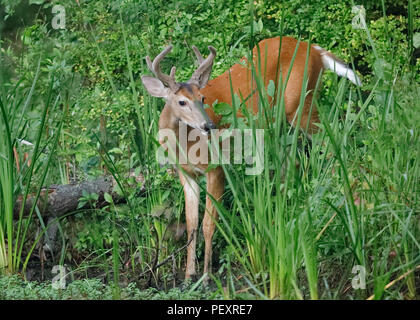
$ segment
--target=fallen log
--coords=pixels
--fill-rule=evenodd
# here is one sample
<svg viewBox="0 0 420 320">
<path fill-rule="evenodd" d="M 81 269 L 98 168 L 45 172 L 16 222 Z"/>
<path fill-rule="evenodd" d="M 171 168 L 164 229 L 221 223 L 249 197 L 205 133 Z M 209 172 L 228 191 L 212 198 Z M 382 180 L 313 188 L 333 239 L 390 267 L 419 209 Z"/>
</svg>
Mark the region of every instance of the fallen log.
<svg viewBox="0 0 420 320">
<path fill-rule="evenodd" d="M 111 194 L 114 203 L 121 203 L 126 202 L 124 198 L 114 191 L 117 184 L 113 176 L 102 176 L 94 180 L 81 182 L 80 184 L 56 185 L 51 185 L 50 187 L 42 189 L 37 202 L 37 206 L 42 217 L 47 221 L 46 226 L 48 226 L 44 238 L 44 250 L 48 251 L 54 256 L 57 246 L 58 218 L 68 213 L 73 212 L 79 209 L 88 208 L 93 205 L 96 208 L 101 208 L 108 204 L 103 197 L 105 193 Z M 83 207 L 79 207 L 80 200 L 86 193 L 90 194 L 94 193 L 98 195 L 96 202 L 86 203 Z M 35 194 L 30 194 L 26 200 L 23 211 L 24 216 L 29 214 L 36 196 Z M 18 219 L 24 198 L 21 196 L 17 201 L 14 210 L 14 216 Z M 144 192 L 144 175 L 135 176 L 136 181 L 143 184 L 140 193 Z"/>
<path fill-rule="evenodd" d="M 52 185 L 48 188 L 42 189 L 37 203 L 38 209 L 43 217 L 59 217 L 77 209 L 80 200 L 83 196 L 84 192 L 90 193 L 95 193 L 99 195 L 98 202 L 103 201 L 103 196 L 106 192 L 111 194 L 113 186 L 113 178 L 104 176 L 92 181 L 86 181 L 76 185 L 69 184 L 67 185 Z M 23 211 L 25 215 L 29 213 L 33 205 L 36 195 L 31 193 L 26 200 Z M 22 205 L 23 197 L 21 196 L 17 200 L 14 212 L 15 217 L 18 217 Z"/>
<path fill-rule="evenodd" d="M 116 192 L 114 190 L 117 184 L 113 176 L 102 176 L 94 180 L 81 182 L 80 184 L 52 185 L 47 188 L 42 189 L 37 204 L 39 211 L 43 217 L 52 217 L 56 218 L 78 209 L 79 201 L 83 196 L 84 193 L 94 193 L 98 195 L 98 199 L 94 206 L 98 208 L 102 207 L 107 204 L 104 199 L 104 194 L 108 192 L 116 203 L 124 201 L 126 200 Z M 23 213 L 28 214 L 33 206 L 33 202 L 36 196 L 35 194 L 30 194 L 26 200 Z M 17 218 L 21 209 L 23 197 L 20 197 L 17 201 L 14 210 L 15 219 Z M 136 178 L 137 182 L 144 183 L 144 178 L 142 175 Z M 90 207 L 87 203 L 83 208 Z M 144 191 L 144 185 L 141 191 Z"/>
</svg>

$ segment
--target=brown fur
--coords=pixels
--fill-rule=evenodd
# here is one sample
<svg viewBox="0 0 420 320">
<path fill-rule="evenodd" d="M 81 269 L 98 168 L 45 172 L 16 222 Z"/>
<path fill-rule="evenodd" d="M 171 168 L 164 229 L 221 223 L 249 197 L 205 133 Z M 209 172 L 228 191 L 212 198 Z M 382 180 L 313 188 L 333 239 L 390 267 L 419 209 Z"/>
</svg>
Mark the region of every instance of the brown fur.
<svg viewBox="0 0 420 320">
<path fill-rule="evenodd" d="M 285 83 L 287 75 L 297 42 L 295 38 L 285 37 L 282 38 L 282 47 L 280 57 L 280 64 L 278 64 L 278 55 L 280 43 L 280 37 L 263 40 L 258 44 L 261 58 L 259 57 L 257 46 L 253 50 L 253 62 L 257 70 L 262 70 L 261 74 L 266 88 L 271 79 L 277 84 L 276 76 L 281 70 L 283 83 Z M 233 90 L 239 97 L 246 98 L 256 87 L 255 81 L 251 81 L 251 69 L 246 58 L 243 59 L 245 66 L 241 64 L 236 64 L 220 76 L 210 81 L 207 85 L 201 92 L 205 97 L 205 103 L 211 106 L 216 101 L 232 104 L 232 100 L 230 88 L 230 76 L 232 84 Z M 285 111 L 287 120 L 291 122 L 299 105 L 308 44 L 305 42 L 300 42 L 292 69 L 285 92 Z M 319 75 L 322 70 L 322 62 L 318 51 L 311 48 L 308 63 L 308 73 L 309 79 L 307 91 L 314 90 Z M 301 127 L 305 128 L 308 121 L 310 107 L 313 96 L 311 92 L 306 98 L 302 116 Z M 312 113 L 309 125 L 309 132 L 316 132 L 317 128 L 314 123 L 319 122 L 317 110 L 313 107 Z M 258 95 L 254 93 L 253 100 L 249 99 L 248 108 L 253 110 L 255 115 L 258 111 Z M 216 124 L 220 121 L 220 117 L 217 117 L 212 109 L 206 109 L 209 116 Z M 243 116 L 238 110 L 238 117 Z"/>
</svg>

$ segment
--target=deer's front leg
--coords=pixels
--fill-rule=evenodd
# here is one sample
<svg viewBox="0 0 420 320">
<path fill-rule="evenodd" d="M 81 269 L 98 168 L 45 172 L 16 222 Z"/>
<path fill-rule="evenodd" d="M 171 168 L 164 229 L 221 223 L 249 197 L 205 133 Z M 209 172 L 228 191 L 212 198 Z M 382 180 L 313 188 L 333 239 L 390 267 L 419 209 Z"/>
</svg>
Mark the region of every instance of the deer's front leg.
<svg viewBox="0 0 420 320">
<path fill-rule="evenodd" d="M 186 220 L 188 237 L 187 258 L 187 264 L 186 268 L 185 279 L 188 279 L 195 275 L 196 245 L 198 223 L 198 219 L 199 201 L 200 193 L 199 186 L 195 180 L 187 175 L 179 171 L 179 175 L 181 182 L 183 186 L 185 198 Z"/>
<path fill-rule="evenodd" d="M 206 209 L 203 221 L 203 231 L 205 242 L 204 273 L 211 273 L 212 249 L 212 239 L 215 229 L 215 223 L 218 216 L 217 211 L 209 194 L 216 200 L 220 200 L 224 192 L 224 173 L 222 167 L 217 167 L 216 169 L 212 170 L 207 173 L 207 190 L 206 205 Z M 204 281 L 207 282 L 208 278 Z"/>
</svg>

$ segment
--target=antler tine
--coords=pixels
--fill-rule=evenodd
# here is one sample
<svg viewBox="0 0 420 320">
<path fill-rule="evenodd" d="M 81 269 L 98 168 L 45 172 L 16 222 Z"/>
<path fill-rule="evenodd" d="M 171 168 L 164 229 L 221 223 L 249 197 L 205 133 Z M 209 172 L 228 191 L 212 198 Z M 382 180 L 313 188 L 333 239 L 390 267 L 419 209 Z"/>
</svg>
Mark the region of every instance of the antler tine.
<svg viewBox="0 0 420 320">
<path fill-rule="evenodd" d="M 167 75 L 162 72 L 160 68 L 160 63 L 163 59 L 172 49 L 172 45 L 168 45 L 159 55 L 158 54 L 152 62 L 148 55 L 146 58 L 146 61 L 149 68 L 155 75 L 156 77 L 170 87 L 173 91 L 177 91 L 179 87 L 175 80 L 175 72 L 176 68 L 172 67 L 170 74 L 171 75 Z"/>
<path fill-rule="evenodd" d="M 175 79 L 175 76 L 176 68 L 174 65 L 171 69 L 170 76 L 171 78 Z"/>
<path fill-rule="evenodd" d="M 193 45 L 192 48 L 197 58 L 199 65 L 203 62 L 204 59 L 201 54 L 199 50 L 196 46 Z"/>
<path fill-rule="evenodd" d="M 214 47 L 210 46 L 208 48 L 210 52 L 209 56 L 205 59 L 204 60 L 202 56 L 198 49 L 194 46 L 192 47 L 197 57 L 198 63 L 199 61 L 199 66 L 195 71 L 191 77 L 188 83 L 192 83 L 197 85 L 202 88 L 206 85 L 210 77 L 213 61 L 216 55 L 216 51 Z"/>
</svg>

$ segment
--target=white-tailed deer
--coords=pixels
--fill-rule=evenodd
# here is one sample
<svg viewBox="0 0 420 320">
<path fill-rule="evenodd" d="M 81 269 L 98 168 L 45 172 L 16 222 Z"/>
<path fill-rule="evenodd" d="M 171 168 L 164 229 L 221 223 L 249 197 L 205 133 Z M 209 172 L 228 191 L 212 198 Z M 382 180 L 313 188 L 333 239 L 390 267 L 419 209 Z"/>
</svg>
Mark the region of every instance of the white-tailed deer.
<svg viewBox="0 0 420 320">
<path fill-rule="evenodd" d="M 182 151 L 185 155 L 194 143 L 183 136 L 187 141 L 179 141 L 180 127 L 186 124 L 188 132 L 195 129 L 205 136 L 213 129 L 217 128 L 221 118 L 214 111 L 212 106 L 215 101 L 232 104 L 232 92 L 241 97 L 249 97 L 256 87 L 255 82 L 252 78 L 251 69 L 247 59 L 243 58 L 241 64 L 236 64 L 220 76 L 209 81 L 216 50 L 209 45 L 210 54 L 205 60 L 196 47 L 192 47 L 200 64 L 188 82 L 181 83 L 175 81 L 175 66 L 168 75 L 161 72 L 160 62 L 171 50 L 172 46 L 168 46 L 152 61 L 146 56 L 148 67 L 156 77 L 142 76 L 142 82 L 151 96 L 165 98 L 166 104 L 159 119 L 159 129 L 169 129 L 173 131 L 179 143 L 178 148 L 187 148 Z M 211 272 L 212 241 L 217 215 L 217 211 L 212 202 L 210 195 L 216 200 L 220 200 L 224 191 L 224 172 L 220 166 L 206 171 L 209 161 L 205 159 L 194 164 L 189 163 L 180 165 L 179 176 L 184 189 L 188 238 L 187 261 L 185 276 L 186 280 L 195 274 L 195 257 L 199 207 L 199 196 L 200 190 L 195 178 L 204 173 L 207 179 L 207 191 L 206 206 L 203 223 L 203 231 L 205 243 L 204 273 Z M 263 66 L 261 74 L 265 87 L 271 79 L 277 84 L 280 74 L 284 84 L 291 66 L 290 76 L 284 91 L 285 114 L 288 121 L 292 122 L 298 109 L 307 57 L 308 44 L 289 37 L 276 37 L 261 41 L 253 50 L 254 65 Z M 313 94 L 318 78 L 323 69 L 330 69 L 339 75 L 344 76 L 357 85 L 361 85 L 360 79 L 350 68 L 331 53 L 316 45 L 311 45 L 307 66 L 307 92 L 301 118 L 301 128 L 305 128 L 312 134 L 319 128 L 314 124 L 319 122 L 317 110 L 313 107 L 310 113 Z M 258 95 L 254 93 L 247 103 L 248 108 L 253 108 L 254 114 L 258 112 Z M 298 45 L 293 65 L 291 63 L 297 45 Z M 209 109 L 204 109 L 204 104 L 210 105 Z M 242 116 L 239 110 L 237 116 Z M 280 40 L 281 49 L 279 54 Z"/>
</svg>

